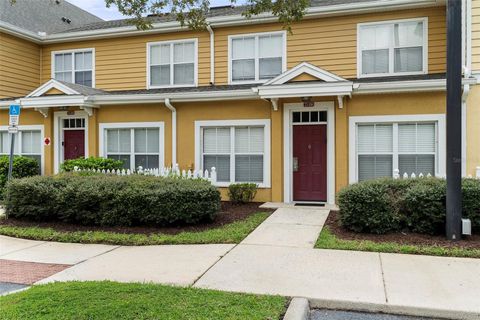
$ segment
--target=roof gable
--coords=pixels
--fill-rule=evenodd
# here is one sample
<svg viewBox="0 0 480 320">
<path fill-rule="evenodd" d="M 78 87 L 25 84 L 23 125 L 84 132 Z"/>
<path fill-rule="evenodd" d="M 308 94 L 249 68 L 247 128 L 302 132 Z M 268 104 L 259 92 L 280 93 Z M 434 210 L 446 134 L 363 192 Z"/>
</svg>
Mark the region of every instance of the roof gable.
<svg viewBox="0 0 480 320">
<path fill-rule="evenodd" d="M 326 82 L 347 81 L 347 80 L 334 74 L 313 65 L 307 62 L 304 62 L 300 64 L 289 70 L 270 80 L 264 84 L 264 86 L 273 85 L 280 85 L 285 84 L 289 82 L 302 81 L 322 81 Z"/>
<path fill-rule="evenodd" d="M 80 93 L 66 85 L 54 79 L 50 80 L 39 87 L 26 96 L 27 97 L 38 97 L 46 95 L 56 94 L 75 95 L 79 95 Z"/>
</svg>

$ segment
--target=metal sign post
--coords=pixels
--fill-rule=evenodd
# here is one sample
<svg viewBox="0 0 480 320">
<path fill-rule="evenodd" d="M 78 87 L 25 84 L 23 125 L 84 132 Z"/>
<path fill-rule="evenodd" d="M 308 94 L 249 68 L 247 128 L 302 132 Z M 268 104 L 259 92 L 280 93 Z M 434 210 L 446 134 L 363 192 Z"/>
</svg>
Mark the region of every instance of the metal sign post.
<svg viewBox="0 0 480 320">
<path fill-rule="evenodd" d="M 10 135 L 10 146 L 9 163 L 8 176 L 8 180 L 12 179 L 13 168 L 13 164 L 15 145 L 15 136 L 18 131 L 18 126 L 20 111 L 20 105 L 10 105 L 9 112 L 9 124 L 8 131 Z"/>
</svg>

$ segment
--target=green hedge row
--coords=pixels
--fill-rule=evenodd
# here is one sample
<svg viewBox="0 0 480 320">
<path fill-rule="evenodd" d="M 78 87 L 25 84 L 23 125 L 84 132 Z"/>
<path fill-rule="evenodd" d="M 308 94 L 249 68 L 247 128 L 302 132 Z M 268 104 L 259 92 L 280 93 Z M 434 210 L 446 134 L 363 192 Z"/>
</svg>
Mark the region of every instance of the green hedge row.
<svg viewBox="0 0 480 320">
<path fill-rule="evenodd" d="M 67 172 L 74 171 L 74 168 L 77 167 L 80 169 L 111 170 L 123 169 L 123 162 L 121 161 L 108 158 L 96 157 L 89 157 L 87 158 L 81 158 L 68 160 L 64 161 L 61 165 L 61 170 Z"/>
<path fill-rule="evenodd" d="M 32 176 L 40 174 L 40 168 L 39 164 L 35 159 L 21 156 L 15 156 L 13 163 L 12 177 L 16 178 L 20 178 Z M 8 178 L 9 156 L 0 156 L 0 200 L 3 196 L 4 188 Z"/>
<path fill-rule="evenodd" d="M 416 179 L 382 179 L 367 181 L 347 186 L 338 193 L 337 202 L 340 209 L 339 215 L 341 224 L 348 229 L 356 232 L 375 233 L 380 234 L 397 231 L 407 231 L 430 234 L 443 234 L 445 230 L 446 208 L 446 180 L 436 178 L 418 178 Z M 474 229 L 480 230 L 480 179 L 463 179 L 462 183 L 463 205 L 463 216 L 470 218 Z"/>
<path fill-rule="evenodd" d="M 136 176 L 94 175 L 86 176 L 69 173 L 52 177 L 42 176 L 13 180 L 8 183 L 5 200 L 6 213 L 11 217 L 36 221 L 60 221 L 88 225 L 117 226 L 146 225 L 166 226 L 184 224 L 193 224 L 213 220 L 220 208 L 220 192 L 207 181 L 196 179 L 183 179 L 161 178 L 146 176 Z"/>
</svg>

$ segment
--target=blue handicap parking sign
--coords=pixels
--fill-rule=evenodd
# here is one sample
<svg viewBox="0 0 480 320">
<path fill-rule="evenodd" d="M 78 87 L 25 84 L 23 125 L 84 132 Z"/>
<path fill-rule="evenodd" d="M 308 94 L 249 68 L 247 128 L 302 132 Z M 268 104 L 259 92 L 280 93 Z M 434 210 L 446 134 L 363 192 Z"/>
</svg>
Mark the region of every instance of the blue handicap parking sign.
<svg viewBox="0 0 480 320">
<path fill-rule="evenodd" d="M 12 116 L 18 116 L 20 113 L 20 105 L 10 105 L 9 111 L 9 115 Z"/>
</svg>

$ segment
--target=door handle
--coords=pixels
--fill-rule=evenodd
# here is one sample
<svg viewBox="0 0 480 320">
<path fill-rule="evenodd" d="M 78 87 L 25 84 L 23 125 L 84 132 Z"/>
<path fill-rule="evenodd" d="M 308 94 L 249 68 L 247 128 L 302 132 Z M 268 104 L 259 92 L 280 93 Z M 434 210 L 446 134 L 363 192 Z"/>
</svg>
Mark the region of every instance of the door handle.
<svg viewBox="0 0 480 320">
<path fill-rule="evenodd" d="M 298 157 L 293 157 L 293 172 L 297 172 L 298 170 Z"/>
</svg>

